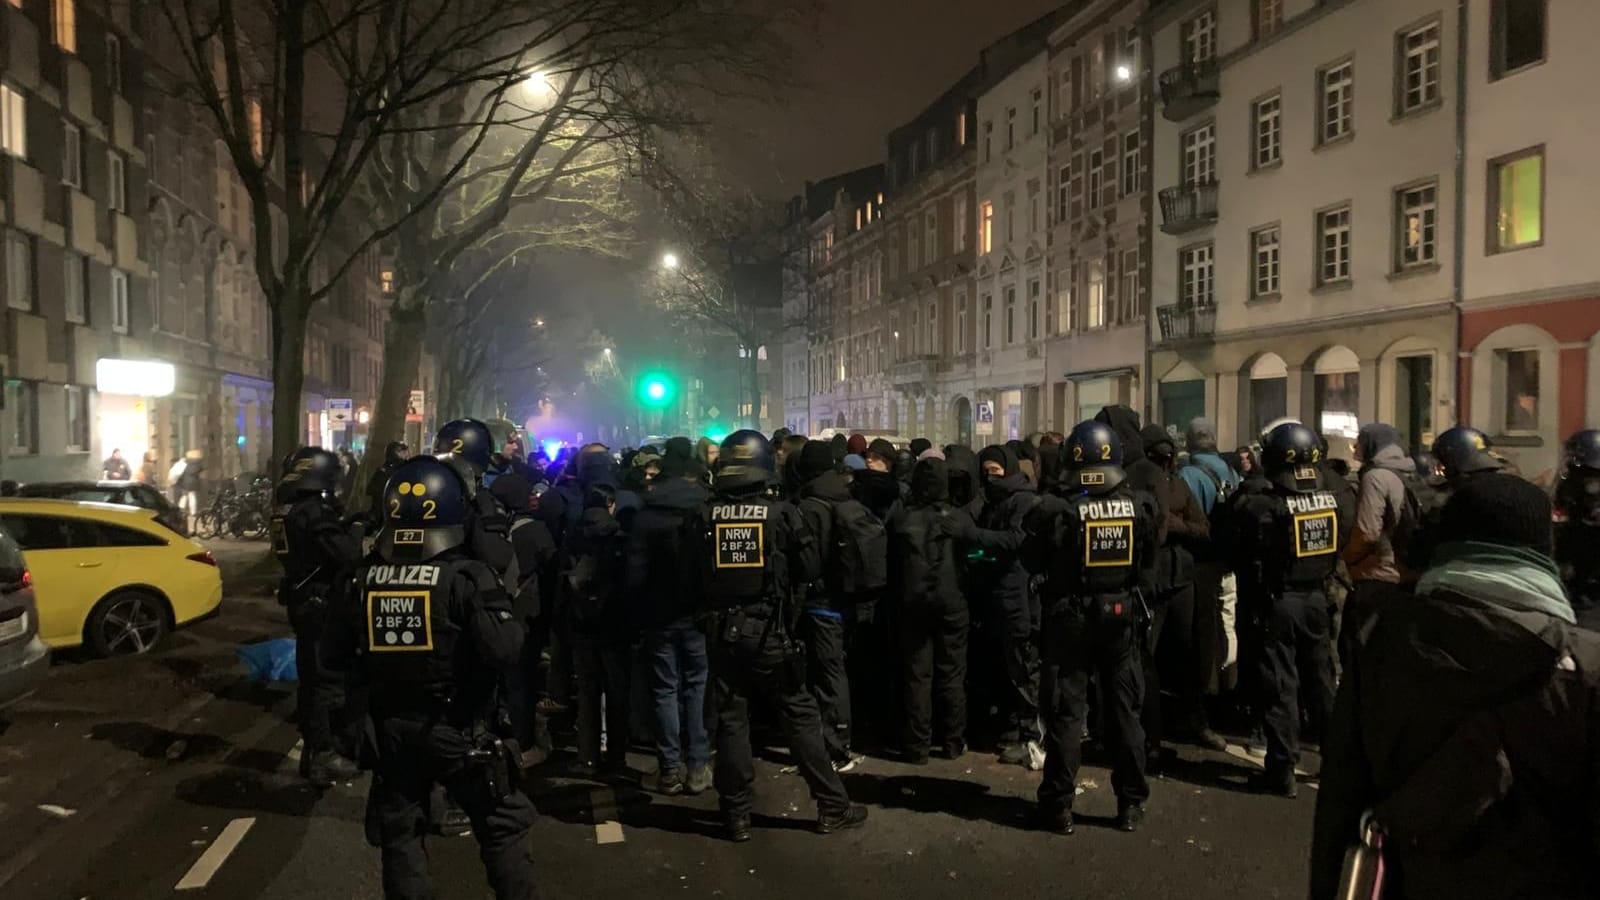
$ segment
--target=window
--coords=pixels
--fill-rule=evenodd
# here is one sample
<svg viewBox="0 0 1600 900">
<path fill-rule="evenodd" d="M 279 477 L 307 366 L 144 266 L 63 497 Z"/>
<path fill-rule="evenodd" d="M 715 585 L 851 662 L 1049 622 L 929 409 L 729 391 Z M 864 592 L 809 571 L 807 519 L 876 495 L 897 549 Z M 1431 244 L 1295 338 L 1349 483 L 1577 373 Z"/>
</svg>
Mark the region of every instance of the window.
<svg viewBox="0 0 1600 900">
<path fill-rule="evenodd" d="M 1006 286 L 1004 290 L 1004 338 L 1007 345 L 1015 343 L 1017 339 L 1016 326 L 1016 314 L 1017 294 L 1015 286 Z"/>
<path fill-rule="evenodd" d="M 956 295 L 956 304 L 958 313 L 956 330 L 954 336 L 954 352 L 959 355 L 968 351 L 966 339 L 968 324 L 968 298 L 964 291 Z"/>
<path fill-rule="evenodd" d="M 1124 135 L 1123 142 L 1122 173 L 1122 196 L 1127 197 L 1136 194 L 1140 189 L 1140 134 L 1135 130 Z"/>
<path fill-rule="evenodd" d="M 1350 277 L 1351 219 L 1349 206 L 1344 206 L 1317 213 L 1318 255 L 1317 284 L 1327 284 L 1347 281 Z"/>
<path fill-rule="evenodd" d="M 1040 131 L 1042 111 L 1042 91 L 1036 88 L 1032 91 L 1031 100 L 1031 134 L 1037 136 Z"/>
<path fill-rule="evenodd" d="M 78 126 L 69 123 L 64 125 L 62 161 L 62 183 L 81 190 L 83 176 L 81 131 Z"/>
<path fill-rule="evenodd" d="M 31 312 L 35 309 L 34 286 L 34 241 L 32 236 L 12 231 L 6 234 L 6 271 L 7 303 L 11 308 Z"/>
<path fill-rule="evenodd" d="M 1037 192 L 1037 184 L 1031 184 L 1030 189 L 1029 234 L 1035 233 L 1041 230 L 1040 214 L 1041 210 L 1041 202 Z"/>
<path fill-rule="evenodd" d="M 993 347 L 993 310 L 992 295 L 986 294 L 982 296 L 982 312 L 983 344 L 985 350 Z"/>
<path fill-rule="evenodd" d="M 4 412 L 8 450 L 11 455 L 27 455 L 37 452 L 37 392 L 35 383 L 16 380 L 7 380 L 4 387 L 5 401 Z"/>
<path fill-rule="evenodd" d="M 1440 25 L 1437 20 L 1401 34 L 1397 39 L 1400 62 L 1397 89 L 1397 111 L 1401 114 L 1412 112 L 1438 102 L 1440 95 Z"/>
<path fill-rule="evenodd" d="M 1540 372 L 1538 351 L 1533 349 L 1501 351 L 1500 359 L 1504 374 L 1504 411 L 1503 428 L 1506 433 L 1524 433 L 1537 431 L 1540 424 Z"/>
<path fill-rule="evenodd" d="M 936 211 L 931 210 L 926 213 L 925 220 L 925 229 L 924 264 L 931 264 L 938 256 L 938 219 Z"/>
<path fill-rule="evenodd" d="M 1100 99 L 1104 95 L 1106 72 L 1105 47 L 1100 43 L 1096 42 L 1091 48 L 1087 59 L 1088 75 L 1088 96 L 1091 101 Z"/>
<path fill-rule="evenodd" d="M 108 207 L 113 211 L 126 212 L 128 208 L 126 193 L 125 162 L 120 154 L 113 150 L 108 152 Z"/>
<path fill-rule="evenodd" d="M 1104 259 L 1096 258 L 1088 261 L 1086 268 L 1086 319 L 1085 328 L 1090 329 L 1103 328 L 1106 324 L 1105 266 Z"/>
<path fill-rule="evenodd" d="M 1353 129 L 1353 62 L 1345 61 L 1319 71 L 1318 76 L 1320 103 L 1318 109 L 1318 142 L 1324 144 L 1347 137 Z"/>
<path fill-rule="evenodd" d="M 1037 340 L 1040 336 L 1041 319 L 1040 314 L 1041 282 L 1036 278 L 1030 280 L 1028 284 L 1028 340 Z"/>
<path fill-rule="evenodd" d="M 1259 40 L 1275 34 L 1282 27 L 1283 17 L 1283 0 L 1254 0 L 1253 4 L 1255 37 Z"/>
<path fill-rule="evenodd" d="M 1004 197 L 1004 210 L 1006 214 L 1006 239 L 1008 243 L 1014 243 L 1016 238 L 1015 225 L 1016 200 L 1015 193 L 1007 191 Z"/>
<path fill-rule="evenodd" d="M 1118 61 L 1119 75 L 1118 80 L 1123 84 L 1124 88 L 1130 88 L 1136 84 L 1138 80 L 1135 76 L 1139 69 L 1140 47 L 1140 40 L 1137 30 L 1130 28 L 1124 34 L 1123 57 Z M 1127 72 L 1127 78 L 1121 77 L 1123 69 Z"/>
<path fill-rule="evenodd" d="M 1437 182 L 1402 189 L 1396 192 L 1396 269 L 1403 269 L 1418 266 L 1427 266 L 1436 263 L 1437 195 Z"/>
<path fill-rule="evenodd" d="M 930 302 L 927 307 L 924 323 L 926 331 L 926 337 L 924 343 L 924 352 L 931 354 L 942 354 L 943 350 L 939 339 L 937 307 L 937 302 Z"/>
<path fill-rule="evenodd" d="M 1208 183 L 1214 180 L 1215 168 L 1215 129 L 1211 122 L 1182 134 L 1183 184 L 1190 185 Z"/>
<path fill-rule="evenodd" d="M 1497 79 L 1543 61 L 1546 54 L 1547 28 L 1547 0 L 1492 0 L 1490 32 L 1491 44 L 1491 77 Z"/>
<path fill-rule="evenodd" d="M 1184 23 L 1182 27 L 1182 39 L 1185 62 L 1198 62 L 1213 59 L 1216 54 L 1216 19 L 1214 10 L 1206 10 Z"/>
<path fill-rule="evenodd" d="M 1122 252 L 1121 263 L 1121 287 L 1119 296 L 1121 311 L 1121 322 L 1132 322 L 1139 313 L 1140 277 L 1139 250 L 1127 250 Z"/>
<path fill-rule="evenodd" d="M 1070 68 L 1071 62 L 1064 62 L 1064 67 L 1060 74 L 1058 88 L 1058 107 L 1059 115 L 1064 118 L 1073 111 L 1074 105 L 1072 74 Z"/>
<path fill-rule="evenodd" d="M 81 255 L 67 250 L 64 254 L 64 273 L 63 289 L 66 321 L 81 324 L 86 323 L 86 259 Z"/>
<path fill-rule="evenodd" d="M 1209 243 L 1180 250 L 1180 306 L 1188 309 L 1213 307 L 1214 303 L 1214 262 L 1213 245 Z"/>
<path fill-rule="evenodd" d="M 1068 269 L 1058 274 L 1060 289 L 1057 312 L 1058 320 L 1057 333 L 1067 333 L 1076 326 L 1076 302 L 1079 273 L 1079 264 L 1073 263 Z"/>
<path fill-rule="evenodd" d="M 1258 169 L 1279 164 L 1281 160 L 1282 122 L 1282 98 L 1279 92 L 1254 102 L 1253 113 L 1254 131 L 1252 149 L 1252 167 Z"/>
<path fill-rule="evenodd" d="M 75 0 L 53 0 L 53 16 L 54 40 L 58 47 L 68 53 L 76 53 L 78 48 L 75 9 Z"/>
<path fill-rule="evenodd" d="M 0 149 L 13 156 L 26 158 L 27 152 L 26 133 L 27 129 L 26 114 L 26 102 L 23 96 L 16 88 L 6 84 L 0 84 Z"/>
<path fill-rule="evenodd" d="M 954 238 L 954 249 L 958 252 L 965 249 L 967 245 L 967 228 L 968 222 L 967 199 L 964 193 L 955 195 L 953 202 L 953 218 L 955 231 Z"/>
<path fill-rule="evenodd" d="M 119 36 L 109 33 L 106 37 L 106 56 L 105 65 L 108 84 L 113 94 L 120 95 L 123 90 L 123 68 L 122 49 Z"/>
<path fill-rule="evenodd" d="M 1088 162 L 1088 182 L 1086 202 L 1086 208 L 1090 210 L 1098 209 L 1101 201 L 1104 173 L 1104 158 L 1101 150 L 1094 150 L 1089 153 Z"/>
<path fill-rule="evenodd" d="M 994 213 L 992 201 L 983 201 L 980 208 L 980 231 L 978 252 L 983 255 L 992 252 L 993 246 L 993 225 Z"/>
<path fill-rule="evenodd" d="M 1252 263 L 1251 299 L 1274 296 L 1280 293 L 1280 228 L 1275 225 L 1253 231 L 1250 236 Z"/>
<path fill-rule="evenodd" d="M 252 98 L 247 101 L 247 118 L 251 150 L 257 160 L 263 160 L 265 156 L 265 141 L 263 111 L 259 99 Z"/>
<path fill-rule="evenodd" d="M 962 147 L 966 145 L 968 141 L 967 128 L 967 114 L 964 110 L 957 113 L 956 126 L 956 143 L 958 147 Z"/>
<path fill-rule="evenodd" d="M 67 436 L 67 451 L 87 451 L 90 447 L 90 439 L 88 394 L 84 387 L 69 384 L 65 389 Z"/>
<path fill-rule="evenodd" d="M 983 146 L 983 159 L 986 163 L 992 159 L 992 151 L 993 121 L 984 121 L 983 126 L 984 137 Z"/>
<path fill-rule="evenodd" d="M 125 334 L 129 332 L 129 293 L 128 274 L 120 270 L 112 269 L 110 278 L 111 292 L 112 327 L 115 332 Z"/>
<path fill-rule="evenodd" d="M 1491 224 L 1492 250 L 1501 251 L 1539 245 L 1542 240 L 1543 152 L 1541 146 L 1490 162 L 1490 212 L 1495 218 Z"/>
<path fill-rule="evenodd" d="M 1007 109 L 1006 140 L 1006 148 L 1008 151 L 1014 149 L 1016 141 L 1015 142 L 1016 107 L 1010 107 Z"/>
<path fill-rule="evenodd" d="M 1065 222 L 1069 215 L 1068 194 L 1070 182 L 1071 167 L 1063 164 L 1059 169 L 1058 174 L 1056 207 L 1056 222 Z"/>
</svg>

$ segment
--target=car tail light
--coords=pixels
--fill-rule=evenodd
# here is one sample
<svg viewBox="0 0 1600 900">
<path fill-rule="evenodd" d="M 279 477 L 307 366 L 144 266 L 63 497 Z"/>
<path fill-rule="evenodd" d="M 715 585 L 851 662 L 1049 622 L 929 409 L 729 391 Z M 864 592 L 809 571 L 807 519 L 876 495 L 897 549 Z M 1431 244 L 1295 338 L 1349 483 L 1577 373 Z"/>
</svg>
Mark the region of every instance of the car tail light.
<svg viewBox="0 0 1600 900">
<path fill-rule="evenodd" d="M 31 571 L 25 569 L 22 573 L 20 581 L 20 586 L 23 588 L 30 588 L 33 584 L 33 580 L 31 575 Z"/>
<path fill-rule="evenodd" d="M 212 566 L 217 566 L 218 564 L 212 552 L 208 550 L 202 550 L 198 552 L 190 554 L 186 557 L 189 560 Z"/>
</svg>

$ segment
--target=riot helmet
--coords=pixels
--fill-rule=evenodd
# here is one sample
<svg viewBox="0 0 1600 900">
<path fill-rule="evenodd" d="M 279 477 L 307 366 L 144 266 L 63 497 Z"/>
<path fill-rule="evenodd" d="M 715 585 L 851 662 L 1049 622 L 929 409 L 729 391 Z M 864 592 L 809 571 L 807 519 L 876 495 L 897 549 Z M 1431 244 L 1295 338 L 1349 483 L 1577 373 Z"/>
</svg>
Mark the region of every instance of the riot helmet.
<svg viewBox="0 0 1600 900">
<path fill-rule="evenodd" d="M 1279 425 L 1266 435 L 1262 455 L 1262 467 L 1268 480 L 1285 490 L 1302 493 L 1307 493 L 1316 490 L 1319 484 L 1319 464 L 1323 457 L 1318 437 L 1312 430 L 1297 422 L 1286 422 Z"/>
<path fill-rule="evenodd" d="M 415 562 L 428 560 L 465 543 L 468 512 L 465 487 L 455 470 L 441 460 L 427 457 L 416 457 L 397 467 L 387 481 L 383 495 L 383 526 L 377 537 L 376 550 L 388 562 Z"/>
<path fill-rule="evenodd" d="M 1470 427 L 1455 426 L 1440 434 L 1433 443 L 1432 452 L 1442 465 L 1445 477 L 1452 480 L 1460 476 L 1482 471 L 1502 469 L 1502 463 L 1489 453 L 1490 442 L 1482 432 Z"/>
<path fill-rule="evenodd" d="M 1102 494 L 1114 489 L 1125 480 L 1126 474 L 1122 467 L 1123 455 L 1120 441 L 1113 427 L 1095 420 L 1087 420 L 1074 427 L 1064 443 L 1061 458 L 1063 473 L 1059 483 L 1067 489 L 1084 491 L 1091 494 Z"/>
<path fill-rule="evenodd" d="M 289 502 L 300 497 L 335 492 L 342 475 L 342 465 L 339 457 L 334 453 L 315 446 L 306 446 L 296 451 L 285 460 L 285 472 L 277 491 L 280 501 Z"/>
<path fill-rule="evenodd" d="M 1600 429 L 1586 429 L 1577 432 L 1567 439 L 1564 450 L 1564 473 L 1570 473 L 1577 469 L 1587 469 L 1600 472 Z"/>
<path fill-rule="evenodd" d="M 485 423 L 475 419 L 464 418 L 448 422 L 438 431 L 434 444 L 434 453 L 439 456 L 450 456 L 464 460 L 473 470 L 476 478 L 481 478 L 490 467 L 495 450 L 493 437 Z"/>
<path fill-rule="evenodd" d="M 744 493 L 763 489 L 775 471 L 775 462 L 769 441 L 758 431 L 743 429 L 731 434 L 721 442 L 713 486 L 718 493 Z"/>
</svg>

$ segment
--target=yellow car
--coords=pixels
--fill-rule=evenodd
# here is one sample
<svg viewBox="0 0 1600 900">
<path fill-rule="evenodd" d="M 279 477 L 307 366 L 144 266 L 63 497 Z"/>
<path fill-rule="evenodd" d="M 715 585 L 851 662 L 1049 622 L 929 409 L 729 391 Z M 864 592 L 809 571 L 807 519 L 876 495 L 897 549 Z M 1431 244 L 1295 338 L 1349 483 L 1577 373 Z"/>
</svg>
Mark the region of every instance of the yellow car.
<svg viewBox="0 0 1600 900">
<path fill-rule="evenodd" d="M 215 558 L 205 547 L 158 522 L 154 511 L 110 504 L 34 499 L 9 498 L 0 500 L 0 523 L 22 549 L 35 588 L 40 636 L 52 649 L 85 646 L 98 656 L 144 653 L 175 627 L 208 616 L 220 607 L 223 584 Z"/>
</svg>

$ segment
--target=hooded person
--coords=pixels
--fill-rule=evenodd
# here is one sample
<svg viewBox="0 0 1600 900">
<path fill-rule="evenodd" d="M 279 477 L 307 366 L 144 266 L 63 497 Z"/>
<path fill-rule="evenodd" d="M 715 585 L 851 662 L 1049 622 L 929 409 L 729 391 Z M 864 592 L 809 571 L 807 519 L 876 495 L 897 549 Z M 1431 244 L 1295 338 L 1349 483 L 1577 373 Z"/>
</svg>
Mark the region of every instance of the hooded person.
<svg viewBox="0 0 1600 900">
<path fill-rule="evenodd" d="M 531 509 L 535 485 L 522 475 L 511 473 L 496 479 L 489 489 L 511 517 L 508 535 L 517 563 L 519 584 L 505 586 L 511 595 L 513 613 L 527 630 L 519 663 L 505 678 L 506 701 L 513 730 L 523 751 L 522 765 L 527 768 L 544 760 L 552 748 L 548 733 L 534 715 L 536 697 L 543 686 L 540 676 L 540 659 L 548 639 L 549 616 L 545 604 L 554 605 L 556 564 L 558 549 L 545 522 L 538 518 Z"/>
<path fill-rule="evenodd" d="M 956 508 L 965 510 L 975 521 L 983 506 L 984 500 L 980 465 L 977 456 L 972 449 L 963 445 L 953 444 L 945 448 L 944 455 L 950 480 L 950 502 Z"/>
<path fill-rule="evenodd" d="M 909 443 L 909 448 L 914 458 L 920 460 L 923 453 L 933 447 L 932 441 L 926 438 L 920 437 L 912 439 Z"/>
<path fill-rule="evenodd" d="M 1354 528 L 1342 555 L 1352 586 L 1343 611 L 1340 632 L 1341 661 L 1348 658 L 1352 642 L 1381 608 L 1406 596 L 1416 576 L 1402 565 L 1397 543 L 1402 537 L 1402 530 L 1415 511 L 1410 506 L 1407 482 L 1416 479 L 1415 464 L 1401 447 L 1398 431 L 1386 423 L 1371 423 L 1360 427 L 1355 447 L 1356 460 L 1361 463 Z"/>
<path fill-rule="evenodd" d="M 1039 484 L 1036 462 L 1037 456 L 1036 448 L 1027 442 L 1020 440 L 1010 440 L 1005 445 L 1016 456 L 1019 470 L 1031 485 L 1037 488 Z"/>
<path fill-rule="evenodd" d="M 1144 491 L 1156 496 L 1159 504 L 1161 495 L 1160 485 L 1163 479 L 1162 471 L 1146 458 L 1139 415 L 1130 408 L 1123 405 L 1104 406 L 1094 419 L 1111 427 L 1118 437 L 1123 455 L 1123 468 L 1130 486 L 1137 491 Z M 1158 517 L 1164 530 L 1166 517 L 1164 506 Z M 1160 538 L 1163 543 L 1165 539 L 1164 532 Z"/>
<path fill-rule="evenodd" d="M 890 442 L 880 438 L 872 442 L 863 458 L 863 467 L 854 471 L 851 482 L 851 494 L 882 521 L 887 521 L 895 505 L 903 500 L 906 493 L 905 487 L 896 477 L 893 470 L 897 460 L 896 450 Z"/>
<path fill-rule="evenodd" d="M 849 448 L 849 441 L 846 435 L 836 433 L 827 444 L 835 464 L 842 464 L 845 457 L 853 452 Z"/>
<path fill-rule="evenodd" d="M 1039 626 L 1040 613 L 1021 554 L 1025 540 L 1024 519 L 1039 497 L 1021 471 L 1015 453 L 1008 447 L 994 444 L 979 453 L 985 503 L 975 526 L 964 530 L 963 538 L 980 552 L 977 559 L 969 560 L 969 584 L 977 589 L 971 597 L 975 613 L 984 619 L 996 646 L 983 648 L 982 658 L 1002 660 L 1002 672 L 988 673 L 993 695 L 989 704 L 1003 710 L 1000 761 L 1039 769 L 1043 763 L 1043 728 L 1038 706 L 1039 654 L 1033 637 Z"/>
<path fill-rule="evenodd" d="M 1455 490 L 1441 514 L 1440 543 L 1409 601 L 1387 607 L 1350 658 L 1326 734 L 1312 843 L 1310 897 L 1315 900 L 1346 896 L 1339 888 L 1345 854 L 1369 821 L 1384 833 L 1385 898 L 1600 897 L 1600 837 L 1595 811 L 1600 808 L 1600 737 L 1594 711 L 1600 708 L 1600 637 L 1577 628 L 1552 558 L 1551 501 L 1538 487 L 1516 478 L 1473 478 Z"/>
<path fill-rule="evenodd" d="M 886 525 L 889 539 L 889 597 L 892 604 L 904 687 L 903 733 L 898 738 L 902 761 L 917 765 L 926 763 L 935 745 L 946 758 L 955 759 L 964 754 L 967 719 L 965 683 L 970 615 L 960 586 L 959 557 L 954 539 L 960 515 L 949 503 L 949 476 L 945 460 L 927 456 L 913 466 L 907 504 L 897 508 Z"/>
<path fill-rule="evenodd" d="M 1186 444 L 1189 454 L 1188 463 L 1179 471 L 1204 514 L 1210 516 L 1219 501 L 1237 489 L 1240 479 L 1238 474 L 1219 454 L 1215 423 L 1208 418 L 1196 417 L 1189 422 L 1186 432 Z"/>
</svg>

